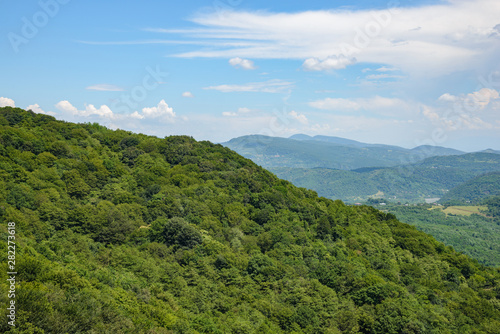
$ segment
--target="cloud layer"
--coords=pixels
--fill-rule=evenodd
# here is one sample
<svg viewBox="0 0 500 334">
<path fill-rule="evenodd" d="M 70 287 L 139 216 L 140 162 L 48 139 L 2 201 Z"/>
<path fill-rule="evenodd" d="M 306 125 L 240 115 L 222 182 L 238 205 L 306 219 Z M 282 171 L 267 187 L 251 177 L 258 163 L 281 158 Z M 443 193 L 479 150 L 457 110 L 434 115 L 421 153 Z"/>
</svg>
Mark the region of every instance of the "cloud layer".
<svg viewBox="0 0 500 334">
<path fill-rule="evenodd" d="M 176 55 L 180 57 L 217 57 L 239 59 L 234 57 L 278 59 L 305 59 L 304 68 L 312 70 L 335 69 L 342 68 L 353 63 L 353 56 L 360 62 L 387 64 L 415 74 L 437 75 L 476 67 L 478 61 L 485 61 L 500 50 L 498 42 L 492 44 L 492 39 L 499 39 L 498 26 L 500 22 L 500 2 L 493 0 L 457 0 L 439 4 L 415 7 L 397 7 L 375 10 L 353 10 L 309 11 L 294 13 L 281 13 L 234 11 L 226 11 L 222 13 L 202 13 L 191 19 L 201 27 L 174 31 L 191 38 L 193 44 L 213 42 L 215 48 L 192 51 Z M 230 39 L 234 45 L 216 45 Z"/>
<path fill-rule="evenodd" d="M 114 85 L 106 84 L 98 84 L 94 85 L 86 87 L 87 90 L 102 91 L 124 91 L 124 89 L 120 87 Z"/>
<path fill-rule="evenodd" d="M 276 79 L 263 82 L 256 82 L 244 84 L 226 84 L 214 86 L 205 87 L 204 89 L 209 90 L 215 90 L 226 93 L 229 92 L 256 92 L 275 93 L 279 93 L 290 90 L 294 84 L 292 82 Z"/>
</svg>

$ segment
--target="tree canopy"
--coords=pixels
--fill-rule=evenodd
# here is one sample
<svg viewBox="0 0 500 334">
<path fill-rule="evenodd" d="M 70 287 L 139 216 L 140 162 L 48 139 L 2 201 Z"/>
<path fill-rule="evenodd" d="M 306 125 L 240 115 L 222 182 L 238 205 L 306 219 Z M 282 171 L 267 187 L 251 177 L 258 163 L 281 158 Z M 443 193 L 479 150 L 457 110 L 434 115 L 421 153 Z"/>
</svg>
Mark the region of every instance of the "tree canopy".
<svg viewBox="0 0 500 334">
<path fill-rule="evenodd" d="M 4 306 L 0 331 L 18 333 L 385 333 L 497 333 L 500 326 L 500 268 L 488 268 L 387 214 L 368 206 L 355 207 L 320 197 L 313 191 L 296 187 L 222 146 L 184 136 L 158 138 L 121 130 L 113 131 L 97 124 L 75 124 L 16 108 L 0 108 L 0 227 L 2 248 L 0 266 L 0 305 L 7 305 L 7 222 L 16 223 L 17 312 L 15 329 L 7 324 Z"/>
</svg>

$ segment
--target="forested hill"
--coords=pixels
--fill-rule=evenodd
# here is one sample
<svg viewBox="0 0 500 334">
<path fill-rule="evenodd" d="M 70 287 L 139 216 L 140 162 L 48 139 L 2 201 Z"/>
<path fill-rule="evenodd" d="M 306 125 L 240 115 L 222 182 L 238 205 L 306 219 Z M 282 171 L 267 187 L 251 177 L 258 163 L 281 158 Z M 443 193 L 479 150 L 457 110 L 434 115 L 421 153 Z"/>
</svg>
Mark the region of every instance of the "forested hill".
<svg viewBox="0 0 500 334">
<path fill-rule="evenodd" d="M 454 203 L 458 204 L 469 203 L 479 203 L 490 197 L 496 196 L 500 196 L 500 172 L 491 172 L 476 177 L 452 189 L 441 198 L 440 203 Z"/>
<path fill-rule="evenodd" d="M 182 136 L 159 138 L 122 131 L 112 131 L 96 124 L 75 124 L 58 121 L 49 116 L 8 107 L 0 109 L 0 217 L 1 245 L 0 278 L 1 332 L 24 333 L 401 333 L 498 333 L 500 326 L 500 269 L 486 268 L 410 226 L 397 221 L 394 216 L 366 206 L 353 207 L 317 196 L 314 192 L 293 186 L 224 147 Z M 7 240 L 9 222 L 15 222 L 16 252 L 15 329 L 7 324 L 8 283 Z"/>
</svg>

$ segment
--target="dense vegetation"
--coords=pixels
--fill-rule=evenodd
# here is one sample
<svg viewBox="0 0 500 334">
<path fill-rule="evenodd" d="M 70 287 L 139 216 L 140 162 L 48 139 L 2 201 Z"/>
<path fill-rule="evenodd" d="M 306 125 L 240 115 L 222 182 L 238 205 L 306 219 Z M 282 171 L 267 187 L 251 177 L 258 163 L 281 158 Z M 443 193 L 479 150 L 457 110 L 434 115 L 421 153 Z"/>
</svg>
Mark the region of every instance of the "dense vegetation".
<svg viewBox="0 0 500 334">
<path fill-rule="evenodd" d="M 182 136 L 161 139 L 123 131 L 112 131 L 96 124 L 75 124 L 58 121 L 49 116 L 8 107 L 0 109 L 0 223 L 1 244 L 0 279 L 2 319 L 0 331 L 15 333 L 394 333 L 497 333 L 500 326 L 500 269 L 487 268 L 420 231 L 368 206 L 354 207 L 317 196 L 315 192 L 295 187 L 224 147 Z M 16 291 L 16 328 L 10 327 L 5 319 L 7 296 L 7 222 L 16 223 L 16 267 L 18 284 Z"/>
<path fill-rule="evenodd" d="M 456 204 L 471 203 L 479 203 L 488 198 L 494 196 L 500 196 L 500 172 L 492 172 L 474 178 L 464 183 L 459 185 L 452 189 L 441 198 L 440 203 Z"/>
<path fill-rule="evenodd" d="M 349 202 L 365 201 L 372 196 L 379 196 L 402 202 L 423 202 L 425 198 L 440 198 L 445 196 L 448 190 L 458 186 L 481 174 L 500 171 L 500 155 L 491 153 L 471 153 L 458 156 L 444 156 L 427 158 L 421 162 L 409 165 L 385 168 L 364 168 L 351 171 L 320 168 L 287 168 L 281 167 L 269 169 L 279 177 L 290 181 L 298 186 L 315 190 L 321 196 L 333 199 L 339 199 Z M 496 194 L 499 190 L 498 173 L 494 173 L 472 182 L 471 186 L 463 186 L 469 190 L 475 186 L 478 192 Z M 459 196 L 464 195 L 460 190 Z M 477 198 L 485 198 L 478 195 Z M 465 199 L 460 202 L 465 203 Z"/>
<path fill-rule="evenodd" d="M 421 146 L 411 150 L 396 146 L 373 144 L 368 144 L 336 137 L 321 136 L 311 137 L 303 135 L 296 135 L 289 138 L 283 138 L 258 135 L 252 135 L 232 139 L 223 145 L 250 159 L 265 168 L 276 167 L 305 168 L 330 168 L 348 170 L 366 167 L 385 167 L 413 163 L 431 156 L 456 154 L 460 154 L 464 152 L 446 148 Z"/>
<path fill-rule="evenodd" d="M 438 240 L 448 245 L 452 246 L 457 250 L 474 258 L 486 265 L 500 267 L 500 216 L 495 217 L 490 213 L 496 205 L 497 209 L 500 205 L 500 197 L 495 202 L 491 201 L 487 215 L 474 214 L 470 215 L 450 214 L 444 212 L 439 208 L 433 208 L 429 205 L 419 206 L 414 206 L 388 205 L 383 208 L 397 216 L 400 221 L 413 225 L 418 229 L 432 235 Z"/>
</svg>

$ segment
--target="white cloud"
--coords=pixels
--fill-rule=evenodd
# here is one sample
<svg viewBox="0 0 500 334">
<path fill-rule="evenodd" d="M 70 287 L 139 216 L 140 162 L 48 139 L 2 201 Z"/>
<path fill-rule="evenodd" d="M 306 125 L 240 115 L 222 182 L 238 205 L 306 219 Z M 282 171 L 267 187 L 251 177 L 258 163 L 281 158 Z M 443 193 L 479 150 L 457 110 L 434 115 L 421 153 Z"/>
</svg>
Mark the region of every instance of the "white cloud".
<svg viewBox="0 0 500 334">
<path fill-rule="evenodd" d="M 26 110 L 31 110 L 36 113 L 50 115 L 55 116 L 53 115 L 57 115 L 52 111 L 46 112 L 37 104 L 33 104 L 26 107 Z"/>
<path fill-rule="evenodd" d="M 232 117 L 239 116 L 244 114 L 248 114 L 254 110 L 245 107 L 241 107 L 239 108 L 238 108 L 237 112 L 231 112 L 225 111 L 227 112 L 222 112 L 222 115 L 226 117 Z"/>
<path fill-rule="evenodd" d="M 422 113 L 425 117 L 434 122 L 436 122 L 440 120 L 440 117 L 438 113 L 432 108 L 428 106 L 423 106 L 421 110 Z"/>
<path fill-rule="evenodd" d="M 361 108 L 361 105 L 357 102 L 352 100 L 341 98 L 326 98 L 326 99 L 314 101 L 309 103 L 311 107 L 324 110 L 357 110 Z"/>
<path fill-rule="evenodd" d="M 31 110 L 36 113 L 45 114 L 47 113 L 37 104 L 32 104 L 34 105 L 30 105 L 26 107 L 26 110 Z"/>
<path fill-rule="evenodd" d="M 302 124 L 308 124 L 308 120 L 306 116 L 304 114 L 300 114 L 295 111 L 291 111 L 289 114 L 289 116 L 293 119 L 297 120 L 298 121 Z"/>
<path fill-rule="evenodd" d="M 250 60 L 246 59 L 243 59 L 239 57 L 234 57 L 236 58 L 232 58 L 229 60 L 229 64 L 235 68 L 241 68 L 247 70 L 253 70 L 257 68 L 254 64 L 254 62 Z"/>
<path fill-rule="evenodd" d="M 478 91 L 461 96 L 455 96 L 448 93 L 441 95 L 438 99 L 438 101 L 450 103 L 457 103 L 462 105 L 463 109 L 470 111 L 478 111 L 484 109 L 494 101 L 500 98 L 499 92 L 493 89 L 489 88 L 483 88 Z"/>
<path fill-rule="evenodd" d="M 86 90 L 103 91 L 124 91 L 124 89 L 120 87 L 114 85 L 106 84 L 98 84 L 94 85 L 86 87 Z"/>
<path fill-rule="evenodd" d="M 145 117 L 145 116 L 140 114 L 136 111 L 134 111 L 130 116 L 131 118 L 138 119 L 144 119 Z"/>
<path fill-rule="evenodd" d="M 231 85 L 226 84 L 222 85 L 205 87 L 204 89 L 211 90 L 216 90 L 222 92 L 258 92 L 275 93 L 279 93 L 290 90 L 293 84 L 292 82 L 285 81 L 277 79 L 261 82 L 257 82 L 240 85 L 235 84 Z"/>
<path fill-rule="evenodd" d="M 148 108 L 142 108 L 142 115 L 135 111 L 131 116 L 135 118 L 153 118 L 155 119 L 160 118 L 168 122 L 174 122 L 176 115 L 172 108 L 168 106 L 168 104 L 162 99 L 157 106 Z"/>
<path fill-rule="evenodd" d="M 370 98 L 357 98 L 353 99 L 335 98 L 328 98 L 321 100 L 314 101 L 309 103 L 310 106 L 318 109 L 329 110 L 341 110 L 346 111 L 363 109 L 366 110 L 372 110 L 388 108 L 407 108 L 408 104 L 402 100 L 397 98 L 389 98 L 378 96 Z"/>
<path fill-rule="evenodd" d="M 7 107 L 7 106 L 11 107 L 15 107 L 15 103 L 14 100 L 10 99 L 11 98 L 0 97 L 0 107 Z"/>
<path fill-rule="evenodd" d="M 447 93 L 441 95 L 437 100 L 442 103 L 439 107 L 423 109 L 422 115 L 435 124 L 441 126 L 450 131 L 463 130 L 490 130 L 500 128 L 494 124 L 498 119 L 498 113 L 500 110 L 500 95 L 498 91 L 490 88 L 483 88 L 474 92 L 457 96 Z"/>
<path fill-rule="evenodd" d="M 85 111 L 82 111 L 81 114 L 83 116 L 97 115 L 103 117 L 109 118 L 113 118 L 114 116 L 113 112 L 111 110 L 108 106 L 104 105 L 97 109 L 94 105 L 90 104 L 85 106 L 86 107 Z"/>
<path fill-rule="evenodd" d="M 475 68 L 483 60 L 493 62 L 493 54 L 498 54 L 500 46 L 490 36 L 498 30 L 494 28 L 499 23 L 500 11 L 500 2 L 496 0 L 460 0 L 420 6 L 379 9 L 305 11 L 292 13 L 281 13 L 238 11 L 228 11 L 213 13 L 200 13 L 192 19 L 199 27 L 168 32 L 186 35 L 186 41 L 195 45 L 206 41 L 219 42 L 231 40 L 234 45 L 216 45 L 212 48 L 201 49 L 176 55 L 180 57 L 214 57 L 229 58 L 234 57 L 268 59 L 325 59 L 332 56 L 356 57 L 358 62 L 386 64 L 387 68 L 394 67 L 416 75 L 436 75 Z"/>
<path fill-rule="evenodd" d="M 447 102 L 452 102 L 456 101 L 457 97 L 448 93 L 446 93 L 442 95 L 438 98 L 438 101 Z"/>
<path fill-rule="evenodd" d="M 72 105 L 69 101 L 65 100 L 59 102 L 55 105 L 57 109 L 62 110 L 60 111 L 71 113 L 76 115 L 78 112 L 77 108 Z"/>
<path fill-rule="evenodd" d="M 404 78 L 404 76 L 398 75 L 393 75 L 387 74 L 383 73 L 385 74 L 374 74 L 366 76 L 366 79 L 369 80 L 387 79 L 399 79 Z"/>
<path fill-rule="evenodd" d="M 349 58 L 342 55 L 338 56 L 332 55 L 334 56 L 330 56 L 323 60 L 316 58 L 309 58 L 305 60 L 302 66 L 305 70 L 310 71 L 326 71 L 342 69 L 346 68 L 348 66 L 356 63 L 356 58 Z"/>
<path fill-rule="evenodd" d="M 384 72 L 399 71 L 399 69 L 390 67 L 383 66 L 381 67 L 376 69 L 376 71 L 380 72 Z"/>
<path fill-rule="evenodd" d="M 91 104 L 85 105 L 85 110 L 79 110 L 75 107 L 67 100 L 64 100 L 59 102 L 55 105 L 58 110 L 68 113 L 70 113 L 75 116 L 80 116 L 87 117 L 95 115 L 105 118 L 111 119 L 116 117 L 116 116 L 107 105 L 103 105 L 99 108 L 97 108 Z"/>
<path fill-rule="evenodd" d="M 239 108 L 238 109 L 238 113 L 248 113 L 252 111 L 251 109 L 245 107 L 241 107 Z"/>
<path fill-rule="evenodd" d="M 191 92 L 187 91 L 182 93 L 182 97 L 189 98 L 194 98 L 194 96 Z"/>
</svg>

